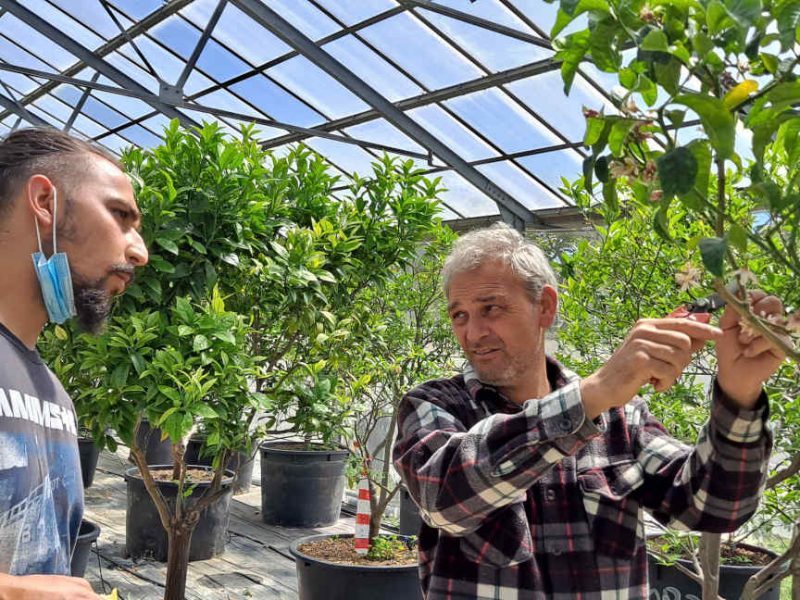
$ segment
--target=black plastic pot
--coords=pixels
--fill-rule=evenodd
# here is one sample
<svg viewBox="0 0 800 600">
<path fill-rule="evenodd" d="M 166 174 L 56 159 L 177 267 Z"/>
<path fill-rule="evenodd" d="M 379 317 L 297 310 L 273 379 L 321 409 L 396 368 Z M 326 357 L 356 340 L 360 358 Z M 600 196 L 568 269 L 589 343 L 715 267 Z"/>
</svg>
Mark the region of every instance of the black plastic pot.
<svg viewBox="0 0 800 600">
<path fill-rule="evenodd" d="M 125 477 L 127 484 L 126 549 L 128 556 L 132 558 L 150 557 L 158 561 L 166 562 L 168 554 L 168 540 L 155 505 L 147 491 L 138 469 L 134 467 L 126 471 Z M 232 491 L 232 472 L 222 481 L 226 492 L 202 511 L 192 537 L 188 561 L 205 560 L 224 553 Z M 156 485 L 169 504 L 174 505 L 178 485 L 170 481 L 157 481 Z M 202 497 L 210 486 L 210 482 L 197 483 L 189 498 L 196 499 Z M 150 465 L 151 470 L 162 468 L 172 469 L 172 464 L 167 465 Z M 192 468 L 208 469 L 208 467 L 192 465 Z"/>
<path fill-rule="evenodd" d="M 417 565 L 403 566 L 370 566 L 338 564 L 303 555 L 298 549 L 299 545 L 330 537 L 329 535 L 315 535 L 302 538 L 293 542 L 290 547 L 291 554 L 295 557 L 300 600 L 422 600 L 422 596 Z M 352 534 L 340 537 L 352 538 Z"/>
<path fill-rule="evenodd" d="M 291 447 L 297 443 L 270 442 L 261 445 L 261 490 L 262 518 L 265 523 L 289 527 L 312 527 L 333 525 L 339 518 L 345 483 L 345 472 L 348 450 L 296 450 Z"/>
<path fill-rule="evenodd" d="M 83 485 L 84 488 L 88 488 L 92 485 L 100 452 L 100 450 L 95 444 L 93 438 L 79 437 L 78 441 L 80 461 Z"/>
<path fill-rule="evenodd" d="M 145 455 L 145 459 L 148 465 L 159 465 L 172 464 L 173 461 L 171 441 L 167 438 L 162 441 L 162 430 L 159 428 L 152 428 L 148 420 L 143 419 L 137 432 L 136 439 L 138 448 L 144 449 Z M 130 462 L 134 462 L 130 458 Z"/>
<path fill-rule="evenodd" d="M 74 577 L 83 577 L 85 573 L 89 558 L 91 555 L 91 547 L 100 534 L 100 527 L 94 523 L 87 520 L 82 520 L 80 527 L 75 549 L 71 558 L 71 575 Z"/>
<path fill-rule="evenodd" d="M 652 597 L 665 599 L 670 598 L 682 598 L 686 600 L 695 597 L 699 600 L 702 596 L 702 590 L 699 585 L 672 565 L 660 565 L 654 556 L 648 554 L 649 583 Z M 722 564 L 720 568 L 719 581 L 719 595 L 727 600 L 737 600 L 741 597 L 742 591 L 749 578 L 760 570 L 760 566 L 736 566 Z M 777 584 L 760 597 L 763 600 L 780 600 L 780 584 Z M 773 557 L 778 556 L 765 549 L 746 544 L 738 544 L 748 549 L 766 552 Z M 694 568 L 691 562 L 684 560 L 678 560 L 683 566 L 690 569 Z"/>
<path fill-rule="evenodd" d="M 233 455 L 228 461 L 225 469 L 235 473 L 233 484 L 233 491 L 234 495 L 249 492 L 251 486 L 255 457 L 256 448 L 251 456 L 243 452 L 239 452 Z M 201 437 L 193 438 L 188 441 L 184 458 L 184 462 L 188 464 L 211 466 L 213 457 L 204 455 L 204 438 Z"/>
<path fill-rule="evenodd" d="M 399 533 L 406 536 L 419 535 L 422 521 L 419 512 L 419 508 L 412 499 L 407 489 L 403 486 L 400 490 L 400 506 L 399 529 Z"/>
</svg>

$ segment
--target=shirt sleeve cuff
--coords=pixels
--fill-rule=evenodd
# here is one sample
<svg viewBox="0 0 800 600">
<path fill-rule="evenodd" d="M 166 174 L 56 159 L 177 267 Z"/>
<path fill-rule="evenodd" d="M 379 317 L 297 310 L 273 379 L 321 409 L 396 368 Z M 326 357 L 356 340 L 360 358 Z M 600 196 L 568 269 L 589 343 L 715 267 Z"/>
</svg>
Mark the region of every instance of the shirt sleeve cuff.
<svg viewBox="0 0 800 600">
<path fill-rule="evenodd" d="M 569 454 L 575 451 L 575 445 L 582 445 L 601 434 L 605 429 L 605 422 L 602 415 L 594 420 L 587 418 L 580 392 L 580 381 L 576 380 L 555 391 L 537 403 L 543 432 L 542 438 L 553 441 L 560 450 Z"/>
<path fill-rule="evenodd" d="M 767 420 L 769 415 L 769 408 L 766 393 L 762 391 L 753 409 L 743 409 L 725 394 L 715 378 L 712 393 L 712 421 L 714 425 L 715 433 L 733 443 L 742 444 L 752 444 L 758 442 L 765 433 Z"/>
</svg>

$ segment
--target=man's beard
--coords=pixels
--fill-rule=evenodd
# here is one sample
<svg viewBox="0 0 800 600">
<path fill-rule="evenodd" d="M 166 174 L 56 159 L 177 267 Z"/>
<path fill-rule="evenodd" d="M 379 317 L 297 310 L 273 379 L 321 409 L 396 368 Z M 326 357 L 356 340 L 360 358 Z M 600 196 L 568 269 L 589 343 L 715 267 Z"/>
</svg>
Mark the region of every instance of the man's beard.
<svg viewBox="0 0 800 600">
<path fill-rule="evenodd" d="M 93 281 L 89 281 L 72 271 L 73 288 L 77 322 L 80 330 L 93 334 L 98 334 L 103 330 L 111 310 L 112 299 L 104 287 L 105 278 Z"/>
</svg>

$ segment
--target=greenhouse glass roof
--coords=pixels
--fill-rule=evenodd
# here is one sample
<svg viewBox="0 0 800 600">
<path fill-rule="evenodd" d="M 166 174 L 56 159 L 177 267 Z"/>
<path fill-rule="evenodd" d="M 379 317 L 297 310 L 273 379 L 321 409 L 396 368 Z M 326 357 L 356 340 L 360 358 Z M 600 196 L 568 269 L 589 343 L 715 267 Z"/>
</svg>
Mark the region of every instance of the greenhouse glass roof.
<svg viewBox="0 0 800 600">
<path fill-rule="evenodd" d="M 301 141 L 323 154 L 335 169 L 346 174 L 371 172 L 370 163 L 384 152 L 413 160 L 432 175 L 441 176 L 445 186 L 443 219 L 457 220 L 498 215 L 517 226 L 558 226 L 560 216 L 574 214 L 569 199 L 558 191 L 561 177 L 576 178 L 581 171 L 582 105 L 612 110 L 606 91 L 614 82 L 587 66 L 576 79 L 569 97 L 564 95 L 558 65 L 547 34 L 555 18 L 557 5 L 531 0 L 103 0 L 0 0 L 0 136 L 25 125 L 50 125 L 93 140 L 117 152 L 131 144 L 148 147 L 159 144 L 162 127 L 173 117 L 188 125 L 214 119 L 235 133 L 240 123 L 257 122 L 265 148 L 280 152 Z"/>
</svg>

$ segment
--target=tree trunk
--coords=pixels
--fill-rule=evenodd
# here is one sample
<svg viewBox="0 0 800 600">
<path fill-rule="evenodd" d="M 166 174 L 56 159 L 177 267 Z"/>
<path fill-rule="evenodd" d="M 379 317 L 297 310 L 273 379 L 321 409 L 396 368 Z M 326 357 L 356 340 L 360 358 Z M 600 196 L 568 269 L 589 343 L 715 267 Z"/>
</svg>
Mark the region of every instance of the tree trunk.
<svg viewBox="0 0 800 600">
<path fill-rule="evenodd" d="M 176 526 L 172 525 L 168 531 L 168 559 L 164 600 L 184 600 L 188 567 L 191 539 L 194 527 L 185 523 L 180 523 Z"/>
<path fill-rule="evenodd" d="M 721 535 L 714 533 L 703 533 L 701 538 L 699 555 L 703 573 L 703 600 L 718 600 Z"/>
</svg>

